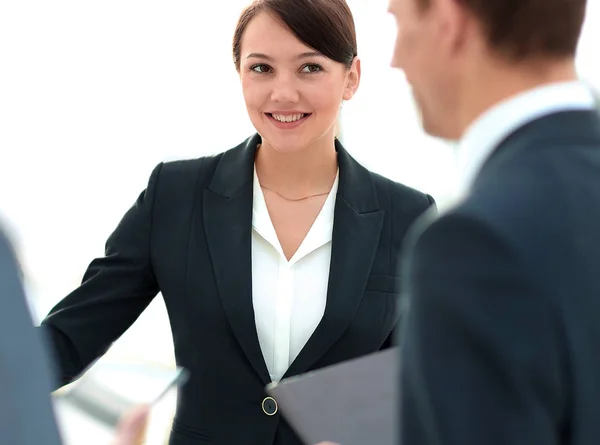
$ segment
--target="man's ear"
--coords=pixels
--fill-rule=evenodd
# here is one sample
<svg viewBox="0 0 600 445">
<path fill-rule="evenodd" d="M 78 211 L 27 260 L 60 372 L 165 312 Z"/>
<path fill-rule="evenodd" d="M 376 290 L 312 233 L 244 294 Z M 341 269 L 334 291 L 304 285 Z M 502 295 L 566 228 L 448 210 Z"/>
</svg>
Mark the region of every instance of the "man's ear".
<svg viewBox="0 0 600 445">
<path fill-rule="evenodd" d="M 465 7 L 459 2 L 455 0 L 436 0 L 436 15 L 438 22 L 438 29 L 440 33 L 440 41 L 449 48 L 450 53 L 455 53 L 462 50 L 468 42 L 469 24 L 469 13 Z"/>
</svg>

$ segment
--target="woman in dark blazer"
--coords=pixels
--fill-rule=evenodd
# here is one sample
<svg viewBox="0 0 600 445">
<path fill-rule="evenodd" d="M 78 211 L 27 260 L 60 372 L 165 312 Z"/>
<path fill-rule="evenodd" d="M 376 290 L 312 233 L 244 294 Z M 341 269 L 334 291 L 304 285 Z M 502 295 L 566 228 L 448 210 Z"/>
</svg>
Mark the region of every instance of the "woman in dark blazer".
<svg viewBox="0 0 600 445">
<path fill-rule="evenodd" d="M 399 316 L 395 310 L 399 289 L 399 251 L 409 226 L 434 202 L 429 196 L 376 175 L 358 164 L 334 137 L 336 120 L 342 101 L 351 99 L 361 79 L 353 18 L 344 0 L 257 0 L 242 14 L 234 37 L 233 52 L 249 115 L 258 133 L 227 152 L 211 157 L 160 164 L 153 170 L 147 187 L 107 241 L 105 256 L 91 262 L 81 286 L 55 306 L 42 324 L 51 334 L 64 385 L 75 378 L 107 349 L 136 319 L 158 293 L 162 293 L 169 314 L 177 364 L 190 370 L 190 381 L 181 389 L 170 441 L 172 445 L 212 444 L 225 445 L 296 445 L 301 443 L 278 413 L 276 401 L 265 396 L 264 387 L 272 381 L 367 354 L 389 346 Z"/>
</svg>

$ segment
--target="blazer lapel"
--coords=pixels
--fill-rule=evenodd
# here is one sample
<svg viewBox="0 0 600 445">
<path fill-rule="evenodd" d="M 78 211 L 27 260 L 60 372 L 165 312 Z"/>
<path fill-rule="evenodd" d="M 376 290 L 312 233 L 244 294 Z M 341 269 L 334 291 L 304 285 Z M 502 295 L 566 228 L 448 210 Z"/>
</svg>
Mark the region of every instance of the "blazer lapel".
<svg viewBox="0 0 600 445">
<path fill-rule="evenodd" d="M 251 240 L 253 193 L 253 174 L 255 150 L 261 139 L 257 134 L 237 149 L 226 152 L 218 164 L 209 188 L 204 191 L 203 214 L 206 237 L 213 266 L 218 289 L 224 310 L 236 337 L 248 359 L 265 385 L 271 381 L 261 350 L 256 329 L 252 296 Z"/>
<path fill-rule="evenodd" d="M 340 143 L 336 141 L 338 157 L 340 181 L 336 201 L 332 242 L 332 251 L 326 307 L 322 320 L 305 346 L 291 365 L 284 377 L 298 374 L 307 371 L 341 336 L 352 320 L 361 301 L 376 253 L 384 218 L 384 211 L 379 210 L 377 195 L 371 174 L 351 157 L 345 150 Z"/>
</svg>

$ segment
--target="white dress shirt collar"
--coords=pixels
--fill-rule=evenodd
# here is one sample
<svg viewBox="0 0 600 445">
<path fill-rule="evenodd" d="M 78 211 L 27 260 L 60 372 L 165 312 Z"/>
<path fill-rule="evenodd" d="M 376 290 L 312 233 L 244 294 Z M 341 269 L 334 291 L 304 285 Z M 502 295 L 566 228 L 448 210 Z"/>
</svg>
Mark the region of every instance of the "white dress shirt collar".
<svg viewBox="0 0 600 445">
<path fill-rule="evenodd" d="M 339 181 L 339 169 L 330 191 L 322 208 L 306 236 L 296 252 L 290 260 L 290 263 L 294 263 L 331 240 L 333 225 L 335 204 Z M 253 201 L 253 228 L 279 252 L 283 256 L 285 256 L 281 247 L 270 217 L 256 171 L 254 168 Z"/>
</svg>

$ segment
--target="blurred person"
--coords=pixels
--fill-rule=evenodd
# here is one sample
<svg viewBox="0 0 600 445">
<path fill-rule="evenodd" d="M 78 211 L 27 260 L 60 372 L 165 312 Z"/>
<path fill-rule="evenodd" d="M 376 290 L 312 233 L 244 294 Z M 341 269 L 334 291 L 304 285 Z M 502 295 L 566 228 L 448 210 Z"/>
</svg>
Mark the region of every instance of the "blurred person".
<svg viewBox="0 0 600 445">
<path fill-rule="evenodd" d="M 428 134 L 449 140 L 458 140 L 457 152 L 463 181 L 454 204 L 428 223 L 417 225 L 407 248 L 403 329 L 400 369 L 400 443 L 414 445 L 597 445 L 600 435 L 600 274 L 600 117 L 593 92 L 576 78 L 575 57 L 586 9 L 586 0 L 390 0 L 390 11 L 397 19 L 398 31 L 392 66 L 404 70 L 421 112 L 423 127 Z"/>
<path fill-rule="evenodd" d="M 13 250 L 5 236 L 0 232 L 0 420 L 0 444 L 11 444 L 36 445 L 42 444 L 57 445 L 61 443 L 49 393 L 52 386 L 50 361 L 41 336 L 34 328 L 21 283 L 19 271 Z"/>
<path fill-rule="evenodd" d="M 49 393 L 53 385 L 51 365 L 44 339 L 34 327 L 22 285 L 18 266 L 12 247 L 4 235 L 0 230 L 0 431 L 0 444 L 37 445 L 59 445 L 61 440 Z M 144 432 L 149 410 L 148 406 L 139 406 L 122 419 L 113 445 L 140 445 Z"/>
<path fill-rule="evenodd" d="M 403 329 L 401 367 L 400 443 L 414 445 L 590 445 L 598 443 L 600 435 L 600 274 L 600 118 L 591 89 L 577 80 L 575 57 L 586 9 L 586 0 L 390 0 L 390 10 L 399 25 L 392 66 L 404 70 L 420 110 L 425 131 L 433 136 L 456 141 L 462 186 L 455 204 L 427 226 L 420 226 L 408 249 L 405 292 L 408 310 Z"/>
<path fill-rule="evenodd" d="M 266 397 L 264 389 L 270 382 L 390 347 L 398 319 L 395 305 L 400 289 L 398 256 L 408 227 L 434 203 L 431 197 L 368 171 L 354 160 L 335 137 L 335 125 L 342 102 L 352 98 L 360 84 L 361 70 L 353 18 L 345 0 L 256 0 L 241 15 L 233 38 L 233 59 L 241 84 L 248 113 L 257 133 L 238 146 L 217 156 L 161 164 L 153 171 L 147 187 L 107 241 L 105 257 L 92 261 L 80 287 L 55 306 L 42 324 L 52 338 L 64 385 L 72 381 L 133 323 L 159 291 L 164 297 L 171 325 L 177 364 L 190 370 L 190 379 L 180 392 L 170 440 L 172 445 L 209 443 L 227 445 L 292 445 L 302 443 L 279 414 L 276 400 Z"/>
</svg>

